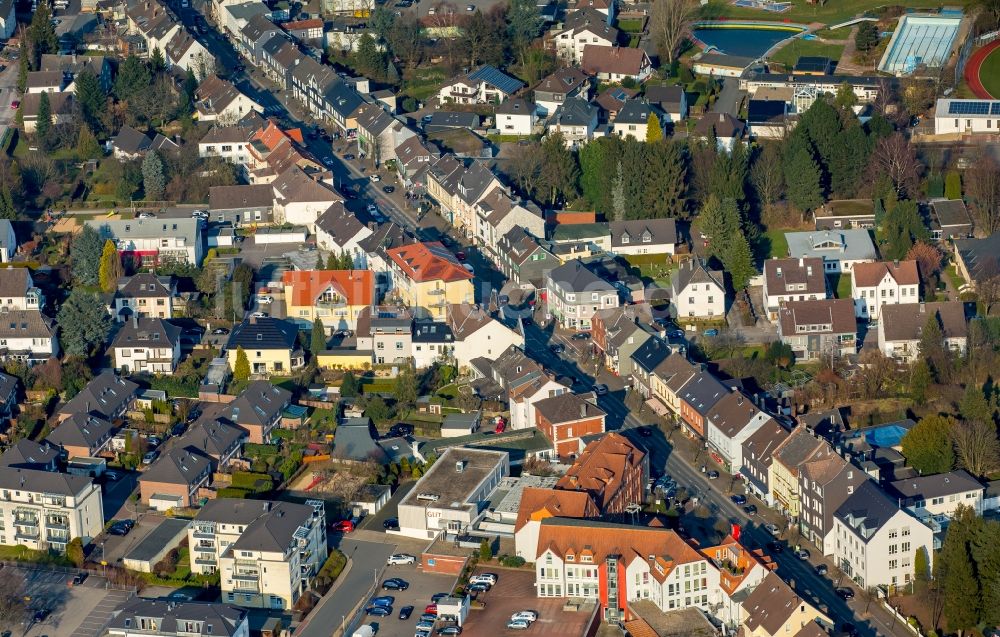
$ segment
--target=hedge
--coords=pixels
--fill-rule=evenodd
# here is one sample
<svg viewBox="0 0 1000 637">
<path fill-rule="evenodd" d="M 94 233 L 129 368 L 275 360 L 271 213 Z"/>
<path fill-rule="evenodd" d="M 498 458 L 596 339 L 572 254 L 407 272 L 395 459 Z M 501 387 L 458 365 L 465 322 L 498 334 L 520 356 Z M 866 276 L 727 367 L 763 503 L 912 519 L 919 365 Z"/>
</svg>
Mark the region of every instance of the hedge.
<svg viewBox="0 0 1000 637">
<path fill-rule="evenodd" d="M 345 567 L 347 562 L 347 558 L 341 551 L 334 549 L 330 554 L 328 558 L 314 580 L 314 589 L 321 595 L 325 595 L 342 572 Z"/>
</svg>

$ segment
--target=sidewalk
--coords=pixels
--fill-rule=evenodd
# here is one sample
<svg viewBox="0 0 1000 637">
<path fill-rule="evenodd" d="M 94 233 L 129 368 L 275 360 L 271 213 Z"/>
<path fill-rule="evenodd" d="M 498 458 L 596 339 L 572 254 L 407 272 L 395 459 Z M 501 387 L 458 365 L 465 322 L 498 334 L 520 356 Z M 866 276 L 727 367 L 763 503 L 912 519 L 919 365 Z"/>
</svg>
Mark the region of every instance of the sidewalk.
<svg viewBox="0 0 1000 637">
<path fill-rule="evenodd" d="M 346 564 L 343 570 L 329 590 L 320 600 L 310 612 L 303 622 L 299 623 L 293 630 L 293 634 L 300 634 L 309 624 L 312 619 L 316 616 L 318 612 L 333 596 L 347 578 L 354 564 L 354 560 L 348 556 Z"/>
</svg>

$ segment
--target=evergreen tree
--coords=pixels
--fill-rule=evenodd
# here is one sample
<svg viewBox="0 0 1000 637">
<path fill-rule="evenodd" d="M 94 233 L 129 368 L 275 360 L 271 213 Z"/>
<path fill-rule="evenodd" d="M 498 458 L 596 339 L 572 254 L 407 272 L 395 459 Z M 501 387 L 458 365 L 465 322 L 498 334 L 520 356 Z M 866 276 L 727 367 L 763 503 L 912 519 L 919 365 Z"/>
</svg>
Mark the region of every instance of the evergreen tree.
<svg viewBox="0 0 1000 637">
<path fill-rule="evenodd" d="M 402 368 L 396 378 L 394 388 L 394 393 L 397 403 L 397 408 L 402 408 L 407 409 L 415 405 L 419 392 L 419 382 L 413 370 L 408 366 Z"/>
<path fill-rule="evenodd" d="M 0 187 L 0 218 L 10 220 L 15 220 L 17 217 L 17 212 L 9 186 L 7 183 L 3 183 L 2 187 Z"/>
<path fill-rule="evenodd" d="M 145 199 L 155 201 L 162 199 L 166 184 L 163 164 L 158 155 L 155 151 L 151 151 L 146 154 L 142 164 L 143 185 L 145 193 Z"/>
<path fill-rule="evenodd" d="M 539 34 L 542 24 L 542 19 L 536 2 L 532 0 L 510 0 L 507 7 L 506 17 L 508 24 L 508 37 L 514 51 L 519 57 L 523 66 L 527 51 L 534 40 Z"/>
<path fill-rule="evenodd" d="M 871 50 L 876 47 L 879 41 L 879 34 L 877 24 L 873 22 L 861 22 L 855 37 L 855 46 L 859 51 L 866 52 Z"/>
<path fill-rule="evenodd" d="M 951 471 L 954 466 L 955 460 L 952 445 L 952 435 L 956 422 L 952 417 L 932 415 L 923 418 L 903 436 L 901 441 L 902 451 L 909 465 L 925 476 Z M 920 365 L 923 361 L 918 361 L 916 365 Z"/>
<path fill-rule="evenodd" d="M 111 327 L 111 320 L 103 301 L 95 294 L 75 287 L 63 303 L 57 315 L 57 321 L 60 331 L 60 343 L 68 355 L 88 357 L 104 344 Z"/>
<path fill-rule="evenodd" d="M 75 77 L 75 91 L 74 98 L 79 107 L 81 116 L 86 125 L 93 130 L 102 130 L 102 116 L 107 108 L 107 98 L 96 75 L 88 69 L 84 69 Z"/>
<path fill-rule="evenodd" d="M 970 550 L 975 561 L 979 582 L 981 615 L 979 619 L 981 623 L 992 626 L 1000 624 L 1000 553 L 997 549 L 1000 544 L 1000 523 L 993 520 L 985 521 L 979 520 L 972 510 L 972 518 L 976 523 L 977 530 L 973 532 L 970 542 Z M 966 507 L 962 507 L 963 511 L 958 517 L 960 522 L 964 522 L 969 514 L 965 512 Z"/>
<path fill-rule="evenodd" d="M 76 148 L 77 157 L 82 160 L 93 159 L 98 159 L 103 155 L 100 146 L 90 128 L 86 123 L 82 123 L 80 127 Z"/>
<path fill-rule="evenodd" d="M 109 239 L 105 242 L 101 258 L 99 269 L 99 281 L 101 289 L 106 293 L 111 293 L 116 289 L 118 280 L 123 274 L 121 259 L 118 253 L 114 242 Z"/>
<path fill-rule="evenodd" d="M 737 291 L 744 289 L 757 272 L 754 262 L 752 251 L 745 235 L 741 233 L 734 237 L 723 261 L 726 270 L 730 274 L 733 288 Z"/>
<path fill-rule="evenodd" d="M 32 16 L 31 22 L 27 30 L 27 34 L 30 39 L 35 58 L 32 68 L 37 70 L 42 54 L 58 53 L 58 40 L 52 20 L 49 4 L 45 2 L 39 2 Z"/>
<path fill-rule="evenodd" d="M 386 57 L 383 51 L 380 50 L 374 37 L 368 32 L 364 32 L 358 40 L 357 47 L 352 56 L 355 66 L 363 73 L 378 79 L 384 78 L 386 67 Z"/>
<path fill-rule="evenodd" d="M 625 198 L 624 188 L 625 182 L 623 164 L 619 161 L 617 167 L 617 174 L 613 185 L 612 196 L 612 216 L 614 221 L 622 221 L 626 219 L 627 211 L 627 204 Z"/>
<path fill-rule="evenodd" d="M 784 161 L 784 174 L 787 194 L 789 201 L 802 211 L 814 210 L 824 202 L 821 184 L 821 175 L 820 170 L 809 149 L 807 141 L 803 140 L 797 143 L 790 142 L 786 150 Z"/>
<path fill-rule="evenodd" d="M 183 88 L 185 94 L 193 101 L 199 84 L 197 79 L 192 69 L 188 69 L 186 73 Z"/>
<path fill-rule="evenodd" d="M 310 345 L 310 352 L 315 359 L 320 353 L 326 350 L 327 341 L 325 328 L 321 319 L 318 316 L 314 321 L 312 327 Z"/>
<path fill-rule="evenodd" d="M 76 283 L 86 286 L 90 286 L 98 284 L 100 260 L 103 251 L 104 241 L 93 227 L 86 224 L 71 243 L 70 251 L 73 275 Z"/>
<path fill-rule="evenodd" d="M 925 360 L 919 360 L 912 365 L 909 387 L 909 394 L 911 399 L 918 405 L 923 405 L 926 401 L 928 388 L 933 380 L 930 369 Z"/>
<path fill-rule="evenodd" d="M 663 130 L 661 122 L 655 112 L 650 112 L 649 116 L 647 120 L 646 142 L 651 143 L 660 142 L 663 138 Z"/>
<path fill-rule="evenodd" d="M 44 142 L 47 138 L 51 130 L 52 122 L 50 101 L 48 92 L 42 92 L 39 99 L 39 103 L 36 126 L 36 137 Z"/>
<path fill-rule="evenodd" d="M 326 269 L 330 270 L 334 270 L 339 269 L 339 257 L 334 253 L 332 252 L 328 255 L 326 265 Z"/>
<path fill-rule="evenodd" d="M 31 63 L 29 58 L 29 54 L 27 37 L 21 37 L 19 48 L 19 69 L 17 89 L 19 93 L 23 94 L 26 90 L 27 78 L 31 68 Z"/>
<path fill-rule="evenodd" d="M 940 553 L 935 561 L 937 565 L 937 577 L 944 594 L 943 607 L 943 615 L 949 630 L 959 632 L 975 627 L 979 620 L 980 600 L 980 592 L 972 558 L 969 549 L 971 522 L 953 519 L 944 540 Z M 957 517 L 961 518 L 962 510 L 959 509 Z"/>
<path fill-rule="evenodd" d="M 651 145 L 643 144 L 644 149 L 650 157 L 649 161 L 643 165 L 644 172 L 640 206 L 632 211 L 636 218 L 650 217 L 657 218 L 678 218 L 685 214 L 687 202 L 687 157 L 679 143 L 665 142 Z"/>
<path fill-rule="evenodd" d="M 165 61 L 162 53 L 159 48 L 154 46 L 154 47 L 149 57 L 149 63 L 150 71 L 155 75 L 164 71 L 166 67 Z"/>
<path fill-rule="evenodd" d="M 828 166 L 831 192 L 840 197 L 849 198 L 853 197 L 857 190 L 864 170 L 867 164 L 870 153 L 870 146 L 868 138 L 860 126 L 852 126 L 840 132 L 834 145 Z"/>
<path fill-rule="evenodd" d="M 493 559 L 493 551 L 489 540 L 484 538 L 481 542 L 479 549 L 479 560 L 483 562 L 487 562 Z"/>
<path fill-rule="evenodd" d="M 119 66 L 112 91 L 119 100 L 128 100 L 138 94 L 148 90 L 152 80 L 149 70 L 143 62 L 133 55 L 129 55 Z"/>
<path fill-rule="evenodd" d="M 359 392 L 359 385 L 357 380 L 352 371 L 348 370 L 345 374 L 342 380 L 340 391 L 340 396 L 343 398 L 350 398 L 358 396 Z"/>
<path fill-rule="evenodd" d="M 237 354 L 235 364 L 233 371 L 233 376 L 236 381 L 245 381 L 249 380 L 251 371 L 248 357 L 242 346 L 237 347 Z"/>
<path fill-rule="evenodd" d="M 834 100 L 837 107 L 844 111 L 849 110 L 857 104 L 857 97 L 852 87 L 846 81 L 838 87 Z"/>
<path fill-rule="evenodd" d="M 725 252 L 732 237 L 739 232 L 739 217 L 734 200 L 728 199 L 724 202 L 719 200 L 714 193 L 709 195 L 695 222 L 696 229 L 708 240 L 708 252 L 713 256 L 720 257 L 721 253 Z"/>
<path fill-rule="evenodd" d="M 884 258 L 897 260 L 903 259 L 916 242 L 929 240 L 929 234 L 921 216 L 916 202 L 909 200 L 900 200 L 888 206 L 883 222 L 877 229 L 876 234 L 880 241 L 880 247 Z"/>
<path fill-rule="evenodd" d="M 555 133 L 547 136 L 541 146 L 543 161 L 540 185 L 547 193 L 546 204 L 555 205 L 561 197 L 568 202 L 577 195 L 577 182 L 579 175 L 579 169 L 575 158 L 566 146 L 562 133 Z"/>
</svg>

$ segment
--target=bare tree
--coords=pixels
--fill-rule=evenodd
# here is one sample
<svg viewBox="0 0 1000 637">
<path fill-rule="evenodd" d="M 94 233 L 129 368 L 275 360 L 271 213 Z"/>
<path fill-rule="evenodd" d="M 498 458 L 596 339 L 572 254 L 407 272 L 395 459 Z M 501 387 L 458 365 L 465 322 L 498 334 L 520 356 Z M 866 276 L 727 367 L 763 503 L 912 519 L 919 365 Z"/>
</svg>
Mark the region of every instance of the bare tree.
<svg viewBox="0 0 1000 637">
<path fill-rule="evenodd" d="M 531 144 L 526 146 L 517 146 L 513 156 L 507 164 L 506 172 L 526 196 L 533 197 L 540 183 L 542 168 L 542 158 L 538 144 Z"/>
<path fill-rule="evenodd" d="M 969 199 L 976 224 L 983 233 L 990 234 L 1000 229 L 1000 167 L 991 155 L 986 154 L 978 158 L 974 165 L 965 172 L 964 178 L 966 195 Z"/>
<path fill-rule="evenodd" d="M 778 147 L 773 144 L 765 144 L 762 151 L 755 158 L 750 171 L 750 179 L 759 200 L 765 210 L 769 209 L 781 198 L 784 183 Z"/>
<path fill-rule="evenodd" d="M 960 466 L 976 476 L 984 476 L 992 473 L 1000 469 L 1000 442 L 997 438 L 996 425 L 991 421 L 981 421 L 977 419 L 962 421 L 951 430 L 957 459 Z"/>
<path fill-rule="evenodd" d="M 911 247 L 906 256 L 907 260 L 916 260 L 920 275 L 925 284 L 935 274 L 939 271 L 942 263 L 943 256 L 940 250 L 935 246 L 931 244 L 923 242 L 917 242 Z"/>
<path fill-rule="evenodd" d="M 877 143 L 871 159 L 871 176 L 877 176 L 884 175 L 890 179 L 898 195 L 903 198 L 909 198 L 918 194 L 920 174 L 922 167 L 912 147 L 901 133 L 896 133 L 886 138 L 880 139 Z"/>
<path fill-rule="evenodd" d="M 650 31 L 656 45 L 661 58 L 665 59 L 668 65 L 672 65 L 678 54 L 680 46 L 685 37 L 689 35 L 691 27 L 699 7 L 699 3 L 695 0 L 654 0 L 651 10 Z"/>
<path fill-rule="evenodd" d="M 863 399 L 870 399 L 885 395 L 886 391 L 896 379 L 897 366 L 894 360 L 885 356 L 880 350 L 867 348 L 862 351 L 859 361 L 864 368 L 864 373 L 854 374 L 853 379 Z"/>
<path fill-rule="evenodd" d="M 10 629 L 17 627 L 25 618 L 27 611 L 25 600 L 25 586 L 23 578 L 17 573 L 11 573 L 9 568 L 6 576 L 0 579 L 0 626 Z"/>
</svg>

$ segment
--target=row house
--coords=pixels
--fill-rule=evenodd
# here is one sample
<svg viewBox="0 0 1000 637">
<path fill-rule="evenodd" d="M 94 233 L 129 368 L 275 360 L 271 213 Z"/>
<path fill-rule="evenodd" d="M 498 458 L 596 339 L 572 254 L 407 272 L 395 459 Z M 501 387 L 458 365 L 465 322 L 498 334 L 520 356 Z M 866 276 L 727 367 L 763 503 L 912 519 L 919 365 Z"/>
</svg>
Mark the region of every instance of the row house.
<svg viewBox="0 0 1000 637">
<path fill-rule="evenodd" d="M 660 328 L 653 320 L 650 307 L 646 304 L 603 309 L 594 313 L 591 323 L 591 343 L 603 355 L 605 367 L 621 377 L 630 378 L 633 372 L 633 354 L 650 339 L 657 338 Z"/>
<path fill-rule="evenodd" d="M 249 435 L 247 429 L 217 418 L 201 418 L 189 427 L 182 437 L 178 439 L 175 445 L 186 450 L 191 453 L 204 456 L 210 461 L 212 472 L 229 471 L 233 463 L 240 458 L 244 443 L 248 441 Z"/>
<path fill-rule="evenodd" d="M 452 338 L 451 355 L 459 369 L 468 369 L 473 359 L 495 360 L 512 346 L 523 347 L 525 342 L 520 331 L 512 329 L 492 316 L 478 304 L 462 303 L 447 305 L 445 324 Z"/>
<path fill-rule="evenodd" d="M 688 379 L 676 392 L 680 405 L 679 413 L 681 421 L 686 429 L 700 438 L 706 438 L 706 421 L 708 415 L 719 401 L 730 393 L 730 389 L 709 372 L 704 370 L 699 370 L 692 374 Z"/>
<path fill-rule="evenodd" d="M 748 493 L 752 494 L 770 507 L 774 506 L 771 487 L 771 466 L 774 460 L 774 452 L 789 436 L 789 430 L 778 421 L 772 418 L 744 441 L 742 447 L 743 463 L 740 472 Z"/>
<path fill-rule="evenodd" d="M 261 48 L 261 68 L 268 78 L 284 90 L 292 90 L 294 83 L 293 72 L 301 60 L 305 59 L 293 42 L 286 36 L 277 34 L 264 42 Z"/>
<path fill-rule="evenodd" d="M 407 361 L 413 351 L 414 346 L 414 316 L 411 310 L 398 306 L 375 306 L 362 310 L 359 316 L 355 333 L 356 339 L 356 349 L 360 352 L 373 352 L 375 364 L 386 364 L 401 363 Z"/>
<path fill-rule="evenodd" d="M 255 444 L 268 444 L 272 441 L 271 432 L 279 426 L 282 412 L 291 404 L 291 392 L 281 387 L 276 386 L 265 380 L 256 380 L 249 383 L 240 395 L 226 406 L 218 417 L 248 431 L 248 442 Z"/>
<path fill-rule="evenodd" d="M 522 347 L 512 345 L 493 361 L 481 361 L 475 360 L 471 362 L 472 372 L 486 385 L 492 385 L 496 388 L 495 392 L 485 388 L 481 391 L 488 391 L 492 396 L 508 400 L 510 408 L 510 426 L 513 430 L 534 427 L 536 422 L 535 405 L 540 400 L 571 391 L 568 387 L 552 378 L 541 365 L 526 354 Z"/>
<path fill-rule="evenodd" d="M 126 412 L 138 395 L 139 386 L 126 378 L 120 377 L 111 371 L 106 371 L 91 379 L 81 391 L 63 405 L 56 416 L 59 423 L 74 414 L 81 413 L 96 415 L 110 421 L 123 418 Z"/>
<path fill-rule="evenodd" d="M 829 446 L 827 442 L 815 436 L 804 427 L 794 428 L 773 450 L 768 476 L 767 485 L 772 502 L 771 507 L 776 509 L 792 522 L 798 522 L 800 514 L 800 472 L 803 465 L 812 460 L 825 456 Z"/>
<path fill-rule="evenodd" d="M 869 479 L 869 475 L 837 454 L 829 444 L 823 444 L 815 455 L 800 466 L 799 475 L 800 510 L 799 529 L 802 536 L 820 548 L 824 555 L 832 555 L 835 547 L 835 540 L 833 530 L 833 514 L 854 492 L 864 482 Z"/>
<path fill-rule="evenodd" d="M 559 266 L 561 262 L 551 249 L 520 226 L 511 228 L 496 244 L 497 269 L 507 278 L 523 289 L 543 289 L 545 285 L 545 277 L 548 271 Z"/>
<path fill-rule="evenodd" d="M 200 499 L 202 489 L 210 485 L 212 477 L 212 463 L 203 455 L 194 453 L 178 446 L 174 446 L 161 454 L 139 478 L 140 498 L 143 504 L 161 510 L 195 506 Z"/>
<path fill-rule="evenodd" d="M 440 158 L 441 153 L 434 145 L 424 141 L 417 134 L 408 137 L 397 146 L 393 152 L 395 156 L 398 175 L 403 186 L 409 189 L 419 190 L 427 188 L 427 176 L 429 167 Z"/>
<path fill-rule="evenodd" d="M 441 242 L 420 242 L 389 249 L 388 254 L 391 261 L 392 295 L 415 312 L 417 318 L 431 318 L 437 320 L 444 318 L 447 306 L 458 303 L 469 303 L 474 300 L 473 275 L 461 265 L 455 256 Z"/>
<path fill-rule="evenodd" d="M 769 319 L 775 322 L 781 305 L 788 302 L 826 299 L 829 295 L 827 280 L 822 259 L 817 257 L 802 257 L 797 259 L 787 258 L 765 260 L 763 271 L 764 278 L 763 287 L 763 303 Z"/>
<path fill-rule="evenodd" d="M 390 161 L 397 162 L 396 148 L 410 138 L 416 138 L 417 134 L 378 105 L 365 103 L 359 107 L 356 117 L 359 145 L 362 151 L 373 157 L 377 165 Z"/>
<path fill-rule="evenodd" d="M 239 52 L 255 67 L 260 68 L 264 66 L 264 46 L 271 40 L 280 35 L 283 31 L 264 15 L 258 15 L 251 18 L 239 33 L 235 41 Z"/>
<path fill-rule="evenodd" d="M 227 224 L 237 228 L 248 226 L 253 227 L 270 225 L 274 223 L 273 213 L 274 201 L 273 189 L 270 184 L 238 184 L 226 186 L 211 186 L 209 190 L 209 206 L 208 210 L 211 220 L 219 224 Z"/>
<path fill-rule="evenodd" d="M 474 161 L 467 164 L 451 155 L 445 155 L 428 170 L 427 193 L 440 204 L 442 213 L 455 228 L 461 230 L 468 238 L 476 235 L 476 206 L 494 189 L 503 187 L 502 183 L 485 163 Z"/>
<path fill-rule="evenodd" d="M 108 450 L 111 440 L 117 429 L 111 422 L 96 415 L 77 412 L 64 420 L 45 438 L 49 445 L 61 450 L 67 459 L 80 458 L 93 458 Z"/>
<path fill-rule="evenodd" d="M 597 405 L 595 397 L 588 400 L 580 395 L 566 392 L 561 394 L 540 400 L 535 404 L 535 426 L 551 441 L 556 455 L 562 458 L 575 456 L 579 449 L 579 441 L 584 436 L 604 433 L 607 413 Z"/>
<path fill-rule="evenodd" d="M 288 610 L 293 607 L 312 584 L 328 554 L 324 503 L 320 500 L 307 500 L 305 504 L 227 499 L 214 499 L 201 508 L 188 529 L 191 573 L 206 574 L 219 573 L 222 596 L 225 601 L 247 607 Z"/>
<path fill-rule="evenodd" d="M 710 448 L 717 453 L 727 471 L 733 473 L 741 471 L 743 464 L 743 443 L 770 420 L 771 416 L 757 407 L 754 401 L 738 389 L 734 389 L 716 402 L 706 415 L 706 439 Z"/>
<path fill-rule="evenodd" d="M 883 305 L 910 304 L 918 302 L 919 286 L 919 276 L 916 260 L 908 261 L 858 263 L 851 270 L 852 295 L 854 299 L 856 316 L 861 320 L 879 321 Z"/>
<path fill-rule="evenodd" d="M 701 369 L 688 361 L 684 353 L 675 351 L 659 339 L 650 339 L 633 354 L 633 370 L 632 379 L 635 386 L 646 399 L 651 408 L 662 415 L 669 413 L 677 417 L 681 410 L 681 401 L 678 394 L 679 390 Z"/>
<path fill-rule="evenodd" d="M 546 313 L 551 315 L 563 328 L 583 331 L 591 329 L 593 316 L 598 310 L 619 307 L 621 302 L 617 288 L 599 276 L 581 260 L 577 259 L 551 270 L 546 276 L 545 295 Z"/>
<path fill-rule="evenodd" d="M 771 571 L 753 590 L 743 603 L 739 622 L 740 626 L 739 633 L 745 637 L 823 637 L 833 626 L 832 620 L 796 593 L 775 573 Z"/>
<path fill-rule="evenodd" d="M 531 201 L 515 200 L 502 186 L 496 186 L 488 194 L 475 204 L 475 238 L 485 254 L 495 263 L 501 261 L 497 249 L 501 239 L 514 228 L 520 228 L 534 236 L 543 236 L 545 229 L 544 214 L 537 204 Z"/>
<path fill-rule="evenodd" d="M 960 356 L 964 356 L 967 350 L 968 340 L 968 323 L 966 316 L 964 303 L 960 301 L 943 301 L 945 302 L 911 303 L 885 306 L 882 310 L 882 318 L 878 326 L 878 341 L 883 353 L 887 356 L 908 363 L 913 361 L 919 355 L 919 344 L 929 320 L 936 320 L 941 331 L 944 347 Z"/>
</svg>

